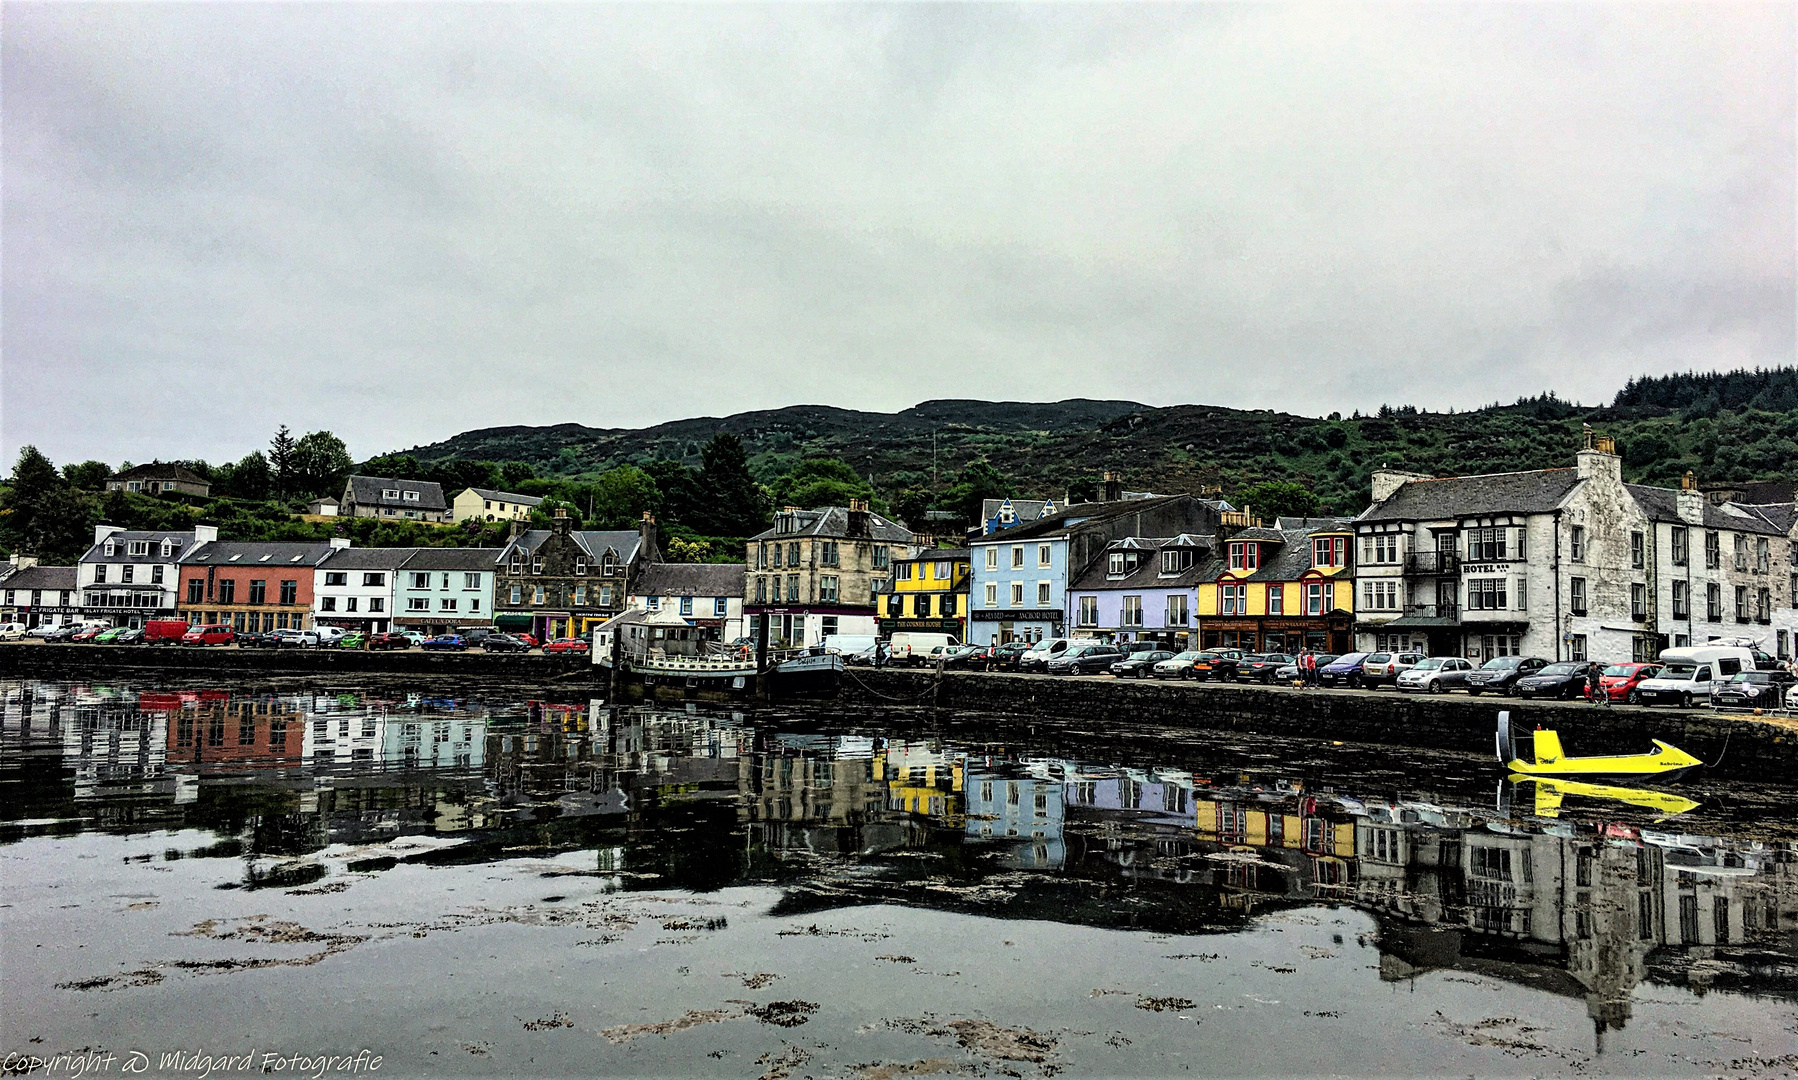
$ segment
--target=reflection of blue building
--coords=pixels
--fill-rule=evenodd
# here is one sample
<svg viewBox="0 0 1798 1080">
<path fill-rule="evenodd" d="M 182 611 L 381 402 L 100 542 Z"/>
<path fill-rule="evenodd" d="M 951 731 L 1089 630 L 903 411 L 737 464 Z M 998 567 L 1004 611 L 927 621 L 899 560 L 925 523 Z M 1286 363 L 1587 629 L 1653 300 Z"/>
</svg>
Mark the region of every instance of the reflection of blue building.
<svg viewBox="0 0 1798 1080">
<path fill-rule="evenodd" d="M 1126 770 L 1118 774 L 1070 776 L 1067 785 L 1067 801 L 1070 806 L 1101 810 L 1145 812 L 1156 817 L 1172 817 L 1175 824 L 1192 824 L 1193 805 L 1190 781 L 1182 774 L 1177 778 L 1140 770 Z"/>
<path fill-rule="evenodd" d="M 380 757 L 384 762 L 410 768 L 479 767 L 484 761 L 486 721 L 465 716 L 451 717 L 425 715 L 387 717 L 381 722 L 382 746 Z"/>
<path fill-rule="evenodd" d="M 1030 869 L 1060 868 L 1065 862 L 1063 785 L 1053 780 L 1030 776 L 1002 775 L 971 768 L 963 775 L 966 812 L 965 834 L 971 839 L 1015 838 L 1024 841 L 1014 846 L 1005 863 L 1015 868 Z"/>
</svg>

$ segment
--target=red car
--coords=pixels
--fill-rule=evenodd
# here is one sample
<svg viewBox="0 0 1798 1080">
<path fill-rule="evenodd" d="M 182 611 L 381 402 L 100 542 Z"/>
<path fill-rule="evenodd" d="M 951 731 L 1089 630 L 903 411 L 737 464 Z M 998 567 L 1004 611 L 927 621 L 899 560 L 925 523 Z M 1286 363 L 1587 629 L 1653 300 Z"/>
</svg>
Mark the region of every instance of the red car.
<svg viewBox="0 0 1798 1080">
<path fill-rule="evenodd" d="M 185 646 L 218 645 L 228 645 L 235 641 L 235 632 L 230 626 L 221 624 L 194 626 L 181 639 L 181 644 Z"/>
<path fill-rule="evenodd" d="M 529 648 L 535 648 L 540 646 L 541 642 L 532 634 L 525 632 L 511 634 L 511 636 L 523 642 Z"/>
<path fill-rule="evenodd" d="M 1600 685 L 1612 702 L 1641 703 L 1635 689 L 1642 681 L 1657 677 L 1661 670 L 1661 665 L 1653 663 L 1629 662 L 1606 667 L 1601 671 Z"/>
<path fill-rule="evenodd" d="M 546 654 L 573 653 L 586 653 L 590 651 L 590 643 L 583 638 L 562 638 L 548 642 L 542 646 L 542 651 Z"/>
<path fill-rule="evenodd" d="M 79 643 L 93 643 L 99 634 L 113 628 L 105 625 L 92 625 L 73 634 L 68 640 Z"/>
</svg>

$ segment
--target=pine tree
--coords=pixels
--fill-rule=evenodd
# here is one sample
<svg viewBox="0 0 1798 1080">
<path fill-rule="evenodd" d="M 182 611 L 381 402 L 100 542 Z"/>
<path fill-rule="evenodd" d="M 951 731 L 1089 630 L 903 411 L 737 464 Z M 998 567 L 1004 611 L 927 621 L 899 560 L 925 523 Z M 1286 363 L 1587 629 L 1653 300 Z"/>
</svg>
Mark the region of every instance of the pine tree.
<svg viewBox="0 0 1798 1080">
<path fill-rule="evenodd" d="M 713 535 L 734 536 L 750 536 L 765 528 L 769 520 L 769 504 L 766 496 L 749 471 L 746 454 L 740 436 L 719 432 L 701 450 L 700 488 L 703 493 L 703 503 L 696 508 L 696 526 Z"/>
<path fill-rule="evenodd" d="M 271 450 L 267 460 L 272 476 L 274 490 L 280 494 L 289 494 L 295 479 L 294 472 L 295 463 L 294 458 L 295 440 L 284 423 L 271 441 Z"/>
</svg>

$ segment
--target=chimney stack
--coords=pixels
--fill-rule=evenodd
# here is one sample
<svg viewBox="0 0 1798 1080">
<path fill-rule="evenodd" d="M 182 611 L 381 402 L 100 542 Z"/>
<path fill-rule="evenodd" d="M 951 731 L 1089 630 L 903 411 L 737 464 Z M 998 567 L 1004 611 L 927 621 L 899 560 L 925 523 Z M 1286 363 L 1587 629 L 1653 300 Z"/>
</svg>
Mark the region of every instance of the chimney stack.
<svg viewBox="0 0 1798 1080">
<path fill-rule="evenodd" d="M 656 519 L 652 513 L 647 510 L 643 512 L 639 528 L 641 559 L 646 562 L 661 562 L 661 557 L 658 544 L 658 534 Z"/>
<path fill-rule="evenodd" d="M 865 500 L 853 498 L 849 500 L 847 516 L 847 536 L 854 538 L 865 538 L 870 535 L 869 518 L 869 503 Z"/>
<path fill-rule="evenodd" d="M 1108 502 L 1114 502 L 1122 499 L 1122 489 L 1121 474 L 1114 471 L 1108 470 L 1103 473 L 1103 481 L 1101 501 Z"/>
<path fill-rule="evenodd" d="M 572 521 L 569 517 L 565 508 L 561 507 L 556 507 L 553 512 L 552 529 L 557 535 L 565 536 L 569 535 L 572 529 Z"/>
<path fill-rule="evenodd" d="M 1682 478 L 1680 488 L 1676 495 L 1676 512 L 1680 519 L 1692 525 L 1702 526 L 1704 521 L 1706 498 L 1699 489 L 1694 473 L 1688 470 Z"/>
</svg>

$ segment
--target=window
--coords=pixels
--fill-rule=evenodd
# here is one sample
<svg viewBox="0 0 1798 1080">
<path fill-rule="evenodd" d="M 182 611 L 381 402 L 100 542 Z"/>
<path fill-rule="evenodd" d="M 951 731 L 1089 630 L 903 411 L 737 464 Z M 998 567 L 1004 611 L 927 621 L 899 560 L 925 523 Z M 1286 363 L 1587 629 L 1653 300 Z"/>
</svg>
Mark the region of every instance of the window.
<svg viewBox="0 0 1798 1080">
<path fill-rule="evenodd" d="M 1670 528 L 1670 556 L 1673 564 L 1682 566 L 1687 564 L 1689 559 L 1688 545 L 1689 537 L 1687 528 L 1680 526 L 1675 526 Z"/>
<path fill-rule="evenodd" d="M 649 595 L 645 597 L 645 609 L 652 612 L 659 611 L 661 604 L 661 598 L 656 595 Z"/>
<path fill-rule="evenodd" d="M 1569 608 L 1574 615 L 1586 615 L 1588 610 L 1587 597 L 1587 579 L 1580 577 L 1570 578 Z M 1470 607 L 1475 606 L 1472 602 L 1470 596 Z"/>
<path fill-rule="evenodd" d="M 1588 660 L 1587 635 L 1574 633 L 1571 637 L 1570 650 L 1570 659 L 1577 661 Z"/>
<path fill-rule="evenodd" d="M 402 497 L 402 501 L 410 501 L 415 502 L 420 501 L 420 495 L 418 491 L 408 490 L 403 492 Z"/>
<path fill-rule="evenodd" d="M 1269 585 L 1266 589 L 1267 614 L 1271 616 L 1279 616 L 1284 614 L 1284 590 L 1282 585 Z"/>
<path fill-rule="evenodd" d="M 756 569 L 766 569 L 769 564 L 769 558 L 768 545 L 764 543 L 758 545 L 756 559 Z"/>
<path fill-rule="evenodd" d="M 164 581 L 164 566 L 159 564 L 151 567 L 151 582 L 154 584 L 162 584 Z"/>
<path fill-rule="evenodd" d="M 722 618 L 726 616 L 728 611 L 728 605 L 727 598 L 723 597 L 714 598 L 713 613 L 715 617 Z"/>
<path fill-rule="evenodd" d="M 838 603 L 838 577 L 829 575 L 819 575 L 819 602 L 824 603 Z M 688 610 L 681 612 L 685 614 L 690 614 L 690 600 L 685 603 Z"/>
<path fill-rule="evenodd" d="M 121 580 L 122 583 L 133 583 L 135 575 L 135 565 L 127 564 L 122 567 Z"/>
<path fill-rule="evenodd" d="M 1747 621 L 1749 616 L 1748 607 L 1748 590 L 1746 586 L 1735 586 L 1734 591 L 1734 597 L 1735 617 L 1737 621 L 1743 622 Z"/>
<path fill-rule="evenodd" d="M 414 589 L 428 589 L 430 586 L 430 573 L 418 572 L 411 573 L 411 587 Z"/>
<path fill-rule="evenodd" d="M 1791 658 L 1788 631 L 1779 629 L 1776 633 L 1776 657 L 1785 661 Z"/>
<path fill-rule="evenodd" d="M 1121 552 L 1113 552 L 1108 555 L 1108 568 L 1107 572 L 1109 577 L 1123 577 L 1126 573 L 1125 555 Z"/>
<path fill-rule="evenodd" d="M 521 605 L 523 601 L 522 596 L 522 587 L 518 585 L 512 585 L 509 591 L 509 604 L 516 606 Z M 410 602 L 411 605 L 428 604 L 428 601 L 414 598 Z"/>
<path fill-rule="evenodd" d="M 1756 539 L 1755 568 L 1757 572 L 1766 573 L 1770 567 L 1770 546 L 1768 538 L 1762 537 Z"/>
<path fill-rule="evenodd" d="M 1632 618 L 1639 620 L 1645 619 L 1647 615 L 1647 589 L 1645 584 L 1634 582 L 1631 586 L 1631 610 Z"/>
<path fill-rule="evenodd" d="M 129 541 L 127 547 L 128 555 L 132 557 L 148 557 L 149 551 L 149 543 L 147 540 Z"/>
<path fill-rule="evenodd" d="M 107 582 L 108 578 L 108 567 L 104 564 L 96 564 L 94 572 L 94 583 L 99 584 L 103 584 Z"/>
<path fill-rule="evenodd" d="M 903 617 L 903 605 L 904 597 L 899 594 L 893 594 L 888 597 L 887 609 L 888 607 L 888 617 L 896 619 Z"/>
<path fill-rule="evenodd" d="M 424 597 L 409 597 L 407 604 L 407 610 L 411 612 L 427 612 L 429 608 L 429 599 Z M 513 603 L 518 602 L 518 587 L 514 587 Z"/>
<path fill-rule="evenodd" d="M 443 612 L 454 612 L 458 610 L 458 599 L 448 597 L 439 599 L 439 610 Z"/>
<path fill-rule="evenodd" d="M 1332 584 L 1324 583 L 1308 583 L 1304 587 L 1306 615 L 1324 615 L 1334 609 L 1334 588 Z"/>
<path fill-rule="evenodd" d="M 514 553 L 509 560 L 509 573 L 513 575 L 521 575 L 523 568 L 522 557 L 519 553 Z"/>
<path fill-rule="evenodd" d="M 787 565 L 791 567 L 798 567 L 800 564 L 800 543 L 797 541 L 793 541 L 788 544 L 787 555 Z"/>
<path fill-rule="evenodd" d="M 931 614 L 931 594 L 919 594 L 914 597 L 914 615 L 919 618 L 928 618 Z"/>
<path fill-rule="evenodd" d="M 755 598 L 757 603 L 765 603 L 767 600 L 767 578 L 758 576 L 755 580 Z"/>
<path fill-rule="evenodd" d="M 989 582 L 984 585 L 984 606 L 988 608 L 997 608 L 997 583 Z"/>
<path fill-rule="evenodd" d="M 116 542 L 108 538 L 104 545 L 104 553 L 106 557 L 112 557 L 116 555 Z"/>
<path fill-rule="evenodd" d="M 463 590 L 468 591 L 479 591 L 481 584 L 481 574 L 478 572 L 468 572 L 464 574 Z M 380 581 L 373 584 L 380 584 Z"/>
<path fill-rule="evenodd" d="M 574 565 L 574 573 L 578 576 L 585 576 L 588 571 L 588 558 L 583 554 L 576 557 Z"/>
<path fill-rule="evenodd" d="M 1012 568 L 1022 568 L 1024 565 L 1024 548 L 1020 545 L 1014 545 L 1011 550 L 1011 564 Z"/>
<path fill-rule="evenodd" d="M 788 575 L 786 578 L 786 598 L 788 603 L 796 603 L 799 599 L 799 577 L 796 575 Z"/>
<path fill-rule="evenodd" d="M 1721 586 L 1715 583 L 1706 585 L 1707 621 L 1721 621 L 1722 611 Z"/>
<path fill-rule="evenodd" d="M 990 570 L 998 570 L 998 550 L 996 546 L 989 546 L 985 548 L 985 569 Z"/>
<path fill-rule="evenodd" d="M 390 500 L 399 499 L 401 492 L 397 489 L 382 489 L 382 498 Z"/>
<path fill-rule="evenodd" d="M 1242 615 L 1246 614 L 1246 585 L 1236 584 L 1220 584 L 1218 588 L 1219 598 L 1219 614 L 1229 616 Z"/>
<path fill-rule="evenodd" d="M 1689 619 L 1689 588 L 1686 581 L 1673 581 L 1672 586 L 1672 618 L 1677 619 Z"/>
<path fill-rule="evenodd" d="M 1397 610 L 1398 582 L 1394 580 L 1370 580 L 1364 582 L 1363 595 L 1364 606 L 1370 611 Z"/>
<path fill-rule="evenodd" d="M 1170 575 L 1180 573 L 1190 569 L 1193 564 L 1193 553 L 1191 549 L 1177 548 L 1172 548 L 1161 551 L 1161 574 Z"/>
<path fill-rule="evenodd" d="M 1762 587 L 1757 590 L 1755 616 L 1756 620 L 1763 623 L 1770 621 L 1771 601 L 1770 589 Z"/>
<path fill-rule="evenodd" d="M 1012 582 L 1010 590 L 1010 600 L 1011 606 L 1015 608 L 1023 606 L 1024 600 L 1024 586 L 1022 582 Z"/>
<path fill-rule="evenodd" d="M 1509 528 L 1495 527 L 1468 529 L 1468 557 L 1470 561 L 1500 561 L 1509 559 L 1507 540 L 1509 532 Z"/>
<path fill-rule="evenodd" d="M 544 558 L 540 555 L 533 555 L 531 561 L 531 573 L 534 575 L 542 575 L 544 568 Z"/>
<path fill-rule="evenodd" d="M 1363 560 L 1372 563 L 1393 563 L 1398 561 L 1399 539 L 1397 534 L 1378 534 L 1364 539 L 1363 546 Z"/>
<path fill-rule="evenodd" d="M 888 567 L 890 558 L 889 549 L 883 546 L 875 546 L 872 552 L 872 564 L 875 569 L 884 569 Z"/>
<path fill-rule="evenodd" d="M 187 604 L 197 604 L 203 602 L 204 583 L 199 577 L 187 581 Z"/>
<path fill-rule="evenodd" d="M 1584 526 L 1575 525 L 1570 527 L 1570 539 L 1569 552 L 1571 560 L 1577 562 L 1585 561 L 1585 530 Z"/>
<path fill-rule="evenodd" d="M 358 597 L 351 596 L 345 599 L 345 610 L 349 612 L 354 612 L 358 610 Z"/>
<path fill-rule="evenodd" d="M 1471 610 L 1504 610 L 1508 608 L 1507 577 L 1469 579 L 1467 607 Z M 1583 596 L 1583 579 L 1572 579 L 1579 583 L 1574 590 L 1575 597 Z M 1583 608 L 1576 598 L 1573 609 L 1576 614 L 1583 614 Z"/>
<path fill-rule="evenodd" d="M 1337 566 L 1344 565 L 1346 556 L 1346 537 L 1313 538 L 1313 566 Z"/>
<path fill-rule="evenodd" d="M 1239 571 L 1257 569 L 1259 565 L 1258 556 L 1259 544 L 1248 542 L 1230 542 L 1229 547 L 1229 569 Z"/>
<path fill-rule="evenodd" d="M 324 584 L 328 587 L 335 586 L 345 586 L 347 583 L 347 574 L 342 572 L 327 572 L 325 575 L 325 580 Z"/>
<path fill-rule="evenodd" d="M 913 580 L 913 564 L 908 561 L 903 561 L 894 566 L 894 580 L 905 581 Z"/>
<path fill-rule="evenodd" d="M 1165 627 L 1182 627 L 1188 625 L 1188 608 L 1187 597 L 1183 594 L 1174 594 L 1166 597 Z"/>
<path fill-rule="evenodd" d="M 546 593 L 545 587 L 541 585 L 533 586 L 533 604 L 538 605 L 545 603 Z"/>
<path fill-rule="evenodd" d="M 577 606 L 586 606 L 587 586 L 583 583 L 575 586 L 573 592 L 573 604 Z M 478 601 L 471 601 L 472 604 L 478 605 Z"/>
<path fill-rule="evenodd" d="M 1051 545 L 1047 544 L 1040 544 L 1038 547 L 1038 563 L 1039 567 L 1047 567 L 1051 566 Z"/>
<path fill-rule="evenodd" d="M 784 545 L 777 543 L 772 546 L 772 567 L 779 568 L 783 565 L 783 561 Z"/>
<path fill-rule="evenodd" d="M 821 541 L 819 545 L 819 559 L 821 565 L 830 566 L 840 566 L 839 555 L 839 546 L 837 541 Z"/>
<path fill-rule="evenodd" d="M 1721 565 L 1721 545 L 1720 534 L 1715 531 L 1707 531 L 1705 538 L 1705 564 L 1707 569 L 1719 569 Z"/>
<path fill-rule="evenodd" d="M 1748 537 L 1736 534 L 1733 538 L 1733 548 L 1734 566 L 1737 571 L 1744 571 L 1748 569 Z"/>
<path fill-rule="evenodd" d="M 217 582 L 217 590 L 218 602 L 222 604 L 234 604 L 235 579 L 222 579 Z"/>
<path fill-rule="evenodd" d="M 249 586 L 248 604 L 259 605 L 266 603 L 266 579 L 250 579 Z"/>
<path fill-rule="evenodd" d="M 379 613 L 384 612 L 384 598 L 375 597 L 368 600 L 368 610 L 372 613 Z M 474 609 L 478 610 L 478 601 L 474 601 Z"/>
<path fill-rule="evenodd" d="M 934 562 L 933 572 L 935 579 L 939 581 L 948 582 L 953 580 L 953 570 L 951 562 L 943 561 Z"/>
<path fill-rule="evenodd" d="M 1051 602 L 1051 583 L 1047 581 L 1040 581 L 1037 586 L 1037 604 L 1044 607 L 1049 606 Z"/>
<path fill-rule="evenodd" d="M 333 596 L 326 596 L 321 598 L 320 603 L 320 610 L 326 612 L 332 612 L 336 611 L 336 602 L 337 598 Z"/>
<path fill-rule="evenodd" d="M 1143 618 L 1142 599 L 1140 595 L 1127 595 L 1122 598 L 1121 626 L 1144 626 Z"/>
<path fill-rule="evenodd" d="M 1639 531 L 1632 531 L 1630 535 L 1632 567 L 1640 569 L 1645 567 L 1645 559 L 1646 553 L 1644 532 Z"/>
</svg>

